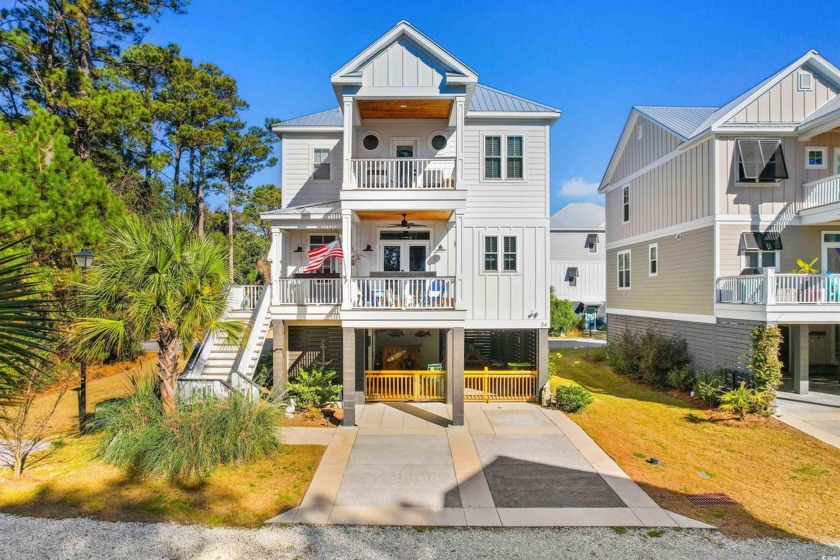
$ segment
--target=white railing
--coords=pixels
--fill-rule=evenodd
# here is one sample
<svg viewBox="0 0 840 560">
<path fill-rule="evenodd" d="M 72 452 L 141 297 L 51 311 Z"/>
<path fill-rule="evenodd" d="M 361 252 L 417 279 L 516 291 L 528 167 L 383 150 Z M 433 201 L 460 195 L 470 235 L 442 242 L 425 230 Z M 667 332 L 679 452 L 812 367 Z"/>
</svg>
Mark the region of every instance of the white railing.
<svg viewBox="0 0 840 560">
<path fill-rule="evenodd" d="M 342 278 L 280 278 L 278 282 L 278 295 L 277 302 L 282 305 L 333 305 L 342 303 Z"/>
<path fill-rule="evenodd" d="M 361 189 L 455 189 L 455 158 L 420 159 L 416 158 L 384 158 L 382 159 L 352 159 L 351 164 L 355 187 Z"/>
<path fill-rule="evenodd" d="M 231 311 L 253 311 L 265 286 L 257 284 L 255 285 L 229 285 L 228 306 Z"/>
<path fill-rule="evenodd" d="M 824 179 L 803 184 L 803 199 L 800 208 L 802 210 L 835 203 L 840 202 L 840 175 L 835 175 Z"/>
<path fill-rule="evenodd" d="M 353 308 L 370 309 L 454 309 L 455 297 L 455 283 L 453 277 L 401 277 L 399 278 L 358 278 L 352 279 Z"/>
<path fill-rule="evenodd" d="M 840 275 L 834 274 L 776 274 L 772 271 L 766 271 L 761 275 L 751 275 L 718 278 L 718 303 L 729 303 L 770 305 L 781 304 L 840 304 Z"/>
<path fill-rule="evenodd" d="M 238 373 L 249 379 L 253 379 L 256 361 L 264 343 L 266 333 L 262 331 L 262 326 L 265 322 L 269 314 L 271 298 L 271 287 L 267 285 L 262 292 L 249 321 L 250 329 L 247 334 L 247 338 L 237 354 L 232 367 L 232 374 Z M 230 379 L 234 387 L 242 388 L 241 384 L 237 385 L 238 381 L 234 376 Z"/>
</svg>

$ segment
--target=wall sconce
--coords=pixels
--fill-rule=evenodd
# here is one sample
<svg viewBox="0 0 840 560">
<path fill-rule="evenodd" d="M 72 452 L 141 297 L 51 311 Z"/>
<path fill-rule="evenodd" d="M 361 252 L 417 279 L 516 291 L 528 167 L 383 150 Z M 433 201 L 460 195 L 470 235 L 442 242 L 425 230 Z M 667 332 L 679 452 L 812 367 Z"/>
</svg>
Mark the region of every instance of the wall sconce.
<svg viewBox="0 0 840 560">
<path fill-rule="evenodd" d="M 302 246 L 299 246 L 292 252 L 297 253 L 302 253 L 303 251 L 303 250 Z"/>
<path fill-rule="evenodd" d="M 365 248 L 364 250 L 363 248 L 363 252 L 371 252 L 373 251 L 370 244 L 367 244 Z"/>
</svg>

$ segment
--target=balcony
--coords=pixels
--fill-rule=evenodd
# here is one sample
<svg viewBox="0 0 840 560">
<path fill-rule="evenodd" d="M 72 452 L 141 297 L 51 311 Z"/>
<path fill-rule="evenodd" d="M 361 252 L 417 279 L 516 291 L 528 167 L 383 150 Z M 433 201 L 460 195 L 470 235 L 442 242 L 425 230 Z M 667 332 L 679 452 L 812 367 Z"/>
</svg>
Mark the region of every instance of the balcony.
<svg viewBox="0 0 840 560">
<path fill-rule="evenodd" d="M 351 308 L 356 309 L 385 310 L 391 309 L 406 310 L 432 310 L 455 309 L 455 279 L 451 277 L 418 276 L 396 277 L 354 278 L 350 280 L 352 293 Z M 339 278 L 282 278 L 277 281 L 277 304 L 282 305 L 309 306 L 330 306 L 341 305 L 343 298 L 343 280 Z"/>
<path fill-rule="evenodd" d="M 278 295 L 277 302 L 281 305 L 337 305 L 342 303 L 342 278 L 312 278 L 279 278 L 278 283 Z"/>
<path fill-rule="evenodd" d="M 352 188 L 361 189 L 388 189 L 403 190 L 407 189 L 428 190 L 450 190 L 455 188 L 455 174 L 456 162 L 455 158 L 434 158 L 430 159 L 410 158 L 387 158 L 365 159 L 353 158 L 351 162 Z"/>
<path fill-rule="evenodd" d="M 811 306 L 828 305 L 835 306 L 840 304 L 840 274 L 775 274 L 770 270 L 761 275 L 748 275 L 718 278 L 717 283 L 718 304 L 743 304 L 767 306 L 782 305 L 806 305 Z"/>
</svg>

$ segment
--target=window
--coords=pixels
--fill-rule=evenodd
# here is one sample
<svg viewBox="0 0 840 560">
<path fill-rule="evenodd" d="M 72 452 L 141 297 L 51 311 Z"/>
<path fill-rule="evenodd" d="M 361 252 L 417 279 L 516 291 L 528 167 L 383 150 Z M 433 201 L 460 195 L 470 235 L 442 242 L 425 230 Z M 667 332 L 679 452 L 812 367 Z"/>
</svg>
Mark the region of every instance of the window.
<svg viewBox="0 0 840 560">
<path fill-rule="evenodd" d="M 517 269 L 517 240 L 516 236 L 504 236 L 503 241 L 503 270 L 506 272 L 515 272 Z"/>
<path fill-rule="evenodd" d="M 658 276 L 658 244 L 649 244 L 649 276 Z"/>
<path fill-rule="evenodd" d="M 630 190 L 628 185 L 623 188 L 623 223 L 629 222 L 630 218 Z"/>
<path fill-rule="evenodd" d="M 442 134 L 436 134 L 431 137 L 430 144 L 433 149 L 437 151 L 443 150 L 447 145 L 447 138 Z"/>
<path fill-rule="evenodd" d="M 315 148 L 313 159 L 314 164 L 313 175 L 313 179 L 318 180 L 331 180 L 331 167 L 329 158 L 330 150 L 325 148 Z"/>
<path fill-rule="evenodd" d="M 599 238 L 597 234 L 588 234 L 586 241 L 586 246 L 589 250 L 589 253 L 597 253 L 597 247 L 599 242 Z"/>
<path fill-rule="evenodd" d="M 498 272 L 498 236 L 486 236 L 484 239 L 484 272 Z"/>
<path fill-rule="evenodd" d="M 310 235 L 309 240 L 309 251 L 316 248 L 336 241 L 336 235 Z M 325 260 L 319 272 L 324 273 L 334 273 L 338 272 L 338 258 L 332 257 Z"/>
<path fill-rule="evenodd" d="M 380 139 L 377 134 L 371 133 L 367 133 L 364 137 L 362 141 L 363 148 L 368 151 L 375 151 L 379 147 L 380 143 Z"/>
<path fill-rule="evenodd" d="M 798 72 L 798 91 L 813 91 L 813 75 L 808 72 Z"/>
<path fill-rule="evenodd" d="M 781 180 L 789 178 L 780 139 L 738 139 L 736 142 L 737 146 L 738 168 L 738 182 L 747 183 L 777 183 Z"/>
<path fill-rule="evenodd" d="M 501 172 L 501 136 L 485 136 L 484 179 L 499 179 L 502 177 Z"/>
<path fill-rule="evenodd" d="M 778 251 L 783 250 L 781 236 L 776 232 L 767 232 L 751 231 L 749 232 L 743 232 L 741 238 L 741 251 L 743 259 L 743 267 L 750 269 L 778 269 Z"/>
<path fill-rule="evenodd" d="M 827 147 L 822 147 L 808 146 L 806 148 L 805 169 L 827 169 Z"/>
<path fill-rule="evenodd" d="M 522 179 L 524 175 L 523 166 L 523 136 L 507 136 L 506 167 L 506 177 L 509 179 Z"/>
<path fill-rule="evenodd" d="M 618 276 L 617 281 L 619 290 L 626 289 L 630 289 L 631 285 L 631 250 L 617 252 L 617 272 Z"/>
<path fill-rule="evenodd" d="M 578 267 L 568 267 L 566 274 L 566 279 L 568 283 L 569 287 L 576 287 L 579 274 Z"/>
<path fill-rule="evenodd" d="M 764 269 L 776 269 L 778 261 L 776 251 L 744 251 L 744 262 L 745 268 Z"/>
</svg>

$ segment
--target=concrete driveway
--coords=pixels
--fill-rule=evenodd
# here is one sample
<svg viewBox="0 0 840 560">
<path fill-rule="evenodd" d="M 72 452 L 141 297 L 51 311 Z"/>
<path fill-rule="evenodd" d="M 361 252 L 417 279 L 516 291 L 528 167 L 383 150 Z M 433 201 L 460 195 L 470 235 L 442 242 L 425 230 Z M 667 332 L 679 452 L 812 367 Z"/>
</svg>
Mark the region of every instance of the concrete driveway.
<svg viewBox="0 0 840 560">
<path fill-rule="evenodd" d="M 465 407 L 466 426 L 449 426 L 450 410 L 444 403 L 366 404 L 359 415 L 359 427 L 334 429 L 326 453 L 300 506 L 269 521 L 278 523 L 464 526 L 641 526 L 710 528 L 706 525 L 661 509 L 580 428 L 560 412 L 524 403 L 468 403 Z"/>
<path fill-rule="evenodd" d="M 807 395 L 800 395 L 792 393 L 780 392 L 777 395 L 776 408 L 776 417 L 783 422 L 811 436 L 840 449 L 840 396 L 813 392 Z"/>
</svg>

